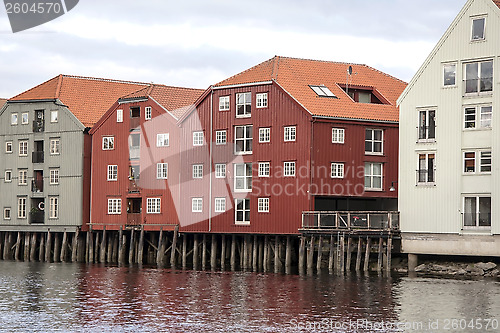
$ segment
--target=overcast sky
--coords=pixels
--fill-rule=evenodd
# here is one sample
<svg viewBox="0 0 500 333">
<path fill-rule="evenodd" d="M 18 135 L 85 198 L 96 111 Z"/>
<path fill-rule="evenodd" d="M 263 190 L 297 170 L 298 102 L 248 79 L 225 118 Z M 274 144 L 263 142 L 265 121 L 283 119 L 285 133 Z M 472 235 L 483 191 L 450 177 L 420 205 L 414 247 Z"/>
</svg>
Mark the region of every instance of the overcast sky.
<svg viewBox="0 0 500 333">
<path fill-rule="evenodd" d="M 155 0 L 80 0 L 79 4 L 64 16 L 33 29 L 13 34 L 4 8 L 0 8 L 0 97 L 11 97 L 61 73 L 66 74 L 160 83 L 177 86 L 204 88 L 270 58 L 275 55 L 367 64 L 408 82 L 427 56 L 464 4 L 466 0 L 341 0 L 257 0 L 249 1 L 227 0 L 193 0 L 189 1 Z"/>
</svg>

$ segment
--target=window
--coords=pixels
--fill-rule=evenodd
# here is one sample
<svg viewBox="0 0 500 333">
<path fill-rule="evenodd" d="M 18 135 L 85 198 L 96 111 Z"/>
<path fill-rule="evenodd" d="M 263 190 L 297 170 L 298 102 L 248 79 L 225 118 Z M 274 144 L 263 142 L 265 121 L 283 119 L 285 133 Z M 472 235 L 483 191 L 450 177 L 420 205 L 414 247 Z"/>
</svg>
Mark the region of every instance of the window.
<svg viewBox="0 0 500 333">
<path fill-rule="evenodd" d="M 331 178 L 344 178 L 344 163 L 331 162 Z"/>
<path fill-rule="evenodd" d="M 22 112 L 22 119 L 21 117 L 22 122 L 20 123 L 24 124 L 28 124 L 29 122 L 29 114 L 28 112 L 24 112 L 23 114 Z"/>
<path fill-rule="evenodd" d="M 114 148 L 114 137 L 103 137 L 102 140 L 102 150 L 113 150 Z"/>
<path fill-rule="evenodd" d="M 464 112 L 464 129 L 483 128 L 491 128 L 492 120 L 492 105 L 486 105 L 484 106 L 477 106 L 465 107 Z"/>
<path fill-rule="evenodd" d="M 117 118 L 117 123 L 119 123 L 123 122 L 123 111 L 122 109 L 118 109 L 116 114 Z"/>
<path fill-rule="evenodd" d="M 157 147 L 165 147 L 169 146 L 169 133 L 165 133 L 161 134 L 157 134 Z"/>
<path fill-rule="evenodd" d="M 472 196 L 470 197 L 465 197 L 464 202 L 463 219 L 464 227 L 491 227 L 491 197 Z"/>
<path fill-rule="evenodd" d="M 423 154 L 419 154 L 419 161 L 417 173 L 417 179 L 418 183 L 435 183 L 435 153 L 425 153 Z"/>
<path fill-rule="evenodd" d="M 465 93 L 473 93 L 488 92 L 492 91 L 493 85 L 493 63 L 492 59 L 487 61 L 469 63 L 465 64 Z"/>
<path fill-rule="evenodd" d="M 343 144 L 344 143 L 345 133 L 345 129 L 341 128 L 332 128 L 332 143 L 339 143 Z"/>
<path fill-rule="evenodd" d="M 491 151 L 467 151 L 463 153 L 464 161 L 464 173 L 473 173 L 477 172 L 482 173 L 491 173 L 492 161 Z"/>
<path fill-rule="evenodd" d="M 5 220 L 10 220 L 11 218 L 11 208 L 4 208 L 4 212 L 3 217 Z"/>
<path fill-rule="evenodd" d="M 456 84 L 456 64 L 444 64 L 443 67 L 443 86 L 448 87 L 457 85 Z"/>
<path fill-rule="evenodd" d="M 17 125 L 18 123 L 18 113 L 12 113 L 11 116 L 11 125 Z"/>
<path fill-rule="evenodd" d="M 8 153 L 12 153 L 13 151 L 13 145 L 12 141 L 7 141 L 5 147 L 5 152 Z"/>
<path fill-rule="evenodd" d="M 225 145 L 226 143 L 227 135 L 226 130 L 219 130 L 217 131 L 216 132 L 216 145 Z"/>
<path fill-rule="evenodd" d="M 117 170 L 118 166 L 116 165 L 108 165 L 107 168 L 107 180 L 110 181 L 117 181 Z"/>
<path fill-rule="evenodd" d="M 268 94 L 266 93 L 260 93 L 256 94 L 256 107 L 259 108 L 267 108 L 268 106 Z"/>
<path fill-rule="evenodd" d="M 57 219 L 58 217 L 58 207 L 59 209 L 58 197 L 49 197 L 49 218 L 52 219 Z"/>
<path fill-rule="evenodd" d="M 58 138 L 53 138 L 51 139 L 50 140 L 50 155 L 59 155 L 60 153 L 60 139 Z"/>
<path fill-rule="evenodd" d="M 145 120 L 150 120 L 152 117 L 152 108 L 150 107 L 145 107 Z"/>
<path fill-rule="evenodd" d="M 295 177 L 295 162 L 284 162 L 284 173 L 283 173 L 285 177 Z"/>
<path fill-rule="evenodd" d="M 50 177 L 49 181 L 50 185 L 55 185 L 59 184 L 59 169 L 57 168 L 51 168 L 50 171 Z M 108 176 L 109 174 L 109 169 L 108 170 Z M 109 168 L 109 166 L 107 167 Z"/>
<path fill-rule="evenodd" d="M 28 154 L 28 141 L 26 140 L 20 140 L 19 143 L 19 156 L 27 156 Z"/>
<path fill-rule="evenodd" d="M 270 142 L 270 128 L 259 128 L 259 143 L 266 143 Z"/>
<path fill-rule="evenodd" d="M 225 212 L 226 210 L 226 198 L 215 198 L 215 212 Z"/>
<path fill-rule="evenodd" d="M 464 152 L 464 172 L 467 173 L 474 173 L 476 169 L 475 168 L 475 152 Z"/>
<path fill-rule="evenodd" d="M 250 117 L 251 115 L 251 94 L 252 93 L 248 92 L 246 93 L 242 93 L 236 94 L 236 116 L 239 117 Z"/>
<path fill-rule="evenodd" d="M 168 177 L 168 163 L 157 163 L 157 179 L 167 179 Z"/>
<path fill-rule="evenodd" d="M 246 125 L 244 126 L 235 126 L 235 154 L 247 154 L 252 153 L 252 131 L 253 125 Z"/>
<path fill-rule="evenodd" d="M 12 180 L 12 170 L 7 170 L 5 171 L 4 180 L 6 182 L 11 182 Z"/>
<path fill-rule="evenodd" d="M 228 111 L 230 108 L 230 97 L 228 96 L 221 96 L 223 97 L 219 97 L 219 111 Z"/>
<path fill-rule="evenodd" d="M 258 198 L 258 212 L 269 212 L 269 198 Z"/>
<path fill-rule="evenodd" d="M 235 168 L 234 187 L 235 192 L 250 192 L 252 188 L 252 163 L 245 163 L 243 164 L 235 164 Z"/>
<path fill-rule="evenodd" d="M 192 171 L 193 179 L 199 179 L 203 178 L 203 165 L 201 164 L 196 164 L 192 166 Z"/>
<path fill-rule="evenodd" d="M 270 175 L 270 162 L 259 162 L 258 165 L 258 173 L 259 177 L 269 177 Z"/>
<path fill-rule="evenodd" d="M 27 169 L 19 169 L 18 172 L 18 185 L 27 185 Z"/>
<path fill-rule="evenodd" d="M 203 199 L 201 198 L 192 198 L 192 212 L 202 212 L 202 205 Z"/>
<path fill-rule="evenodd" d="M 226 164 L 215 164 L 215 174 L 216 178 L 225 178 L 226 176 Z"/>
<path fill-rule="evenodd" d="M 370 154 L 382 154 L 383 150 L 383 131 L 379 129 L 366 129 L 365 134 L 365 153 Z"/>
<path fill-rule="evenodd" d="M 248 199 L 236 199 L 235 202 L 235 224 L 250 224 L 250 200 Z"/>
<path fill-rule="evenodd" d="M 294 126 L 287 126 L 289 127 L 284 127 L 284 141 L 287 142 L 295 141 L 296 139 L 296 127 Z"/>
<path fill-rule="evenodd" d="M 203 144 L 203 132 L 201 131 L 196 131 L 198 132 L 193 132 L 193 146 L 202 146 Z"/>
<path fill-rule="evenodd" d="M 58 121 L 58 110 L 55 110 L 51 111 L 51 117 L 50 119 L 51 123 L 57 123 Z"/>
<path fill-rule="evenodd" d="M 419 123 L 418 136 L 419 140 L 435 140 L 435 130 L 436 126 L 435 119 L 435 110 L 423 110 L 419 112 Z"/>
<path fill-rule="evenodd" d="M 112 215 L 121 214 L 121 199 L 108 199 L 108 214 Z"/>
<path fill-rule="evenodd" d="M 329 97 L 336 98 L 336 97 L 330 90 L 330 89 L 323 85 L 320 86 L 310 85 L 310 88 L 320 97 Z"/>
<path fill-rule="evenodd" d="M 480 172 L 483 173 L 487 173 L 491 172 L 492 159 L 491 158 L 491 151 L 481 151 L 480 154 Z"/>
<path fill-rule="evenodd" d="M 471 39 L 472 41 L 483 40 L 485 39 L 485 18 L 483 17 L 481 18 L 476 18 L 472 20 L 472 34 Z"/>
<path fill-rule="evenodd" d="M 368 162 L 366 163 L 365 164 L 365 189 L 370 190 L 382 190 L 382 163 L 376 163 Z"/>
<path fill-rule="evenodd" d="M 27 208 L 26 206 L 27 202 L 27 198 L 25 197 L 19 197 L 18 200 L 18 218 L 22 218 L 23 219 L 27 217 Z"/>
<path fill-rule="evenodd" d="M 160 214 L 161 212 L 161 198 L 147 198 L 147 214 Z"/>
</svg>

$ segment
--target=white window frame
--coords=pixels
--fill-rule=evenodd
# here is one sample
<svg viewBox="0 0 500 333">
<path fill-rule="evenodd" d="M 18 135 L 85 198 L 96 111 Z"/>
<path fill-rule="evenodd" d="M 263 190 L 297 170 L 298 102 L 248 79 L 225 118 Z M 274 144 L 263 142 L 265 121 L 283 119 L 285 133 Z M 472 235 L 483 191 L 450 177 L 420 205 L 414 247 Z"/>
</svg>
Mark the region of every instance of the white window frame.
<svg viewBox="0 0 500 333">
<path fill-rule="evenodd" d="M 24 157 L 28 156 L 28 140 L 19 140 L 19 145 L 18 143 L 19 149 L 19 156 Z"/>
<path fill-rule="evenodd" d="M 192 167 L 192 178 L 195 179 L 202 179 L 203 177 L 203 164 L 193 164 Z"/>
<path fill-rule="evenodd" d="M 225 130 L 217 130 L 216 133 L 216 145 L 225 145 L 227 142 L 227 131 Z"/>
<path fill-rule="evenodd" d="M 118 165 L 107 165 L 107 181 L 117 181 L 118 179 Z"/>
<path fill-rule="evenodd" d="M 270 141 L 270 132 L 271 128 L 269 127 L 261 127 L 263 128 L 259 128 L 259 143 L 269 143 Z"/>
<path fill-rule="evenodd" d="M 296 173 L 296 162 L 294 161 L 286 161 L 284 162 L 283 175 L 285 177 L 295 177 Z"/>
<path fill-rule="evenodd" d="M 217 197 L 215 198 L 214 211 L 217 213 L 222 213 L 226 211 L 226 198 L 224 197 Z"/>
<path fill-rule="evenodd" d="M 161 133 L 157 134 L 157 147 L 168 147 L 169 145 L 169 133 Z"/>
<path fill-rule="evenodd" d="M 235 155 L 239 155 L 252 154 L 253 152 L 253 125 L 242 125 L 240 126 L 235 126 L 234 129 L 234 153 Z M 238 138 L 237 134 L 238 130 L 238 128 L 243 128 L 243 136 L 242 138 Z M 243 141 L 243 150 L 239 151 L 237 151 L 239 141 Z M 247 127 L 251 127 L 251 137 L 247 137 Z M 251 150 L 248 150 L 249 143 L 252 148 Z"/>
<path fill-rule="evenodd" d="M 60 169 L 58 168 L 50 168 L 49 171 L 49 185 L 58 185 L 60 180 Z"/>
<path fill-rule="evenodd" d="M 377 162 L 365 162 L 365 175 L 364 173 L 365 181 L 365 190 L 370 191 L 382 191 L 383 189 L 383 163 Z M 380 175 L 376 175 L 373 173 L 374 167 L 376 164 L 380 165 Z M 380 187 L 373 187 L 375 177 L 379 177 L 380 179 Z M 366 177 L 370 178 L 371 187 L 367 187 L 366 184 Z M 366 166 L 369 165 L 370 167 L 370 173 L 366 175 Z"/>
<path fill-rule="evenodd" d="M 269 213 L 269 204 L 270 198 L 268 197 L 264 197 L 266 198 L 258 198 L 258 212 L 261 213 Z"/>
<path fill-rule="evenodd" d="M 485 37 L 486 31 L 486 16 L 474 16 L 476 17 L 471 17 L 471 42 L 473 42 L 484 41 L 486 36 Z M 474 32 L 474 22 L 478 20 L 483 20 L 484 22 L 483 26 L 482 37 L 476 38 L 475 39 Z"/>
<path fill-rule="evenodd" d="M 152 118 L 152 108 L 148 106 L 149 107 L 145 107 L 145 120 L 151 120 Z"/>
<path fill-rule="evenodd" d="M 464 89 L 463 91 L 465 96 L 472 96 L 477 95 L 492 94 L 495 84 L 494 78 L 495 68 L 494 59 L 483 59 L 485 60 L 473 61 L 463 63 L 463 71 Z M 492 78 L 485 78 L 481 76 L 483 64 L 487 63 L 492 62 Z M 469 79 L 467 76 L 467 66 L 473 64 L 477 64 L 477 73 L 478 77 Z M 477 80 L 476 86 L 477 90 L 473 91 L 467 92 L 467 80 Z M 486 79 L 491 79 L 491 90 L 481 90 L 481 82 Z"/>
<path fill-rule="evenodd" d="M 236 117 L 239 118 L 244 118 L 251 117 L 252 101 L 251 92 L 245 92 L 243 93 L 237 93 L 236 96 Z M 243 112 L 244 113 L 240 113 L 240 107 L 242 108 Z M 242 97 L 242 99 L 240 102 L 240 97 Z"/>
<path fill-rule="evenodd" d="M 11 116 L 11 125 L 18 125 L 18 113 L 12 113 Z"/>
<path fill-rule="evenodd" d="M 29 185 L 28 184 L 27 178 L 27 174 L 28 170 L 26 169 L 19 169 L 18 172 L 18 185 L 25 186 Z"/>
<path fill-rule="evenodd" d="M 284 129 L 284 142 L 295 142 L 296 140 L 296 126 L 285 126 Z"/>
<path fill-rule="evenodd" d="M 168 179 L 168 163 L 162 162 L 158 163 L 157 162 L 156 174 L 156 178 L 159 179 Z"/>
<path fill-rule="evenodd" d="M 50 140 L 49 147 L 49 151 L 50 155 L 60 155 L 60 138 L 51 138 Z"/>
<path fill-rule="evenodd" d="M 117 123 L 122 123 L 123 121 L 123 109 L 118 109 L 116 112 L 116 119 Z"/>
<path fill-rule="evenodd" d="M 268 93 L 257 93 L 256 96 L 256 108 L 267 108 L 268 106 Z"/>
<path fill-rule="evenodd" d="M 4 207 L 3 218 L 5 220 L 11 220 L 12 214 L 11 208 L 9 207 Z M 8 215 L 7 213 L 8 211 Z"/>
<path fill-rule="evenodd" d="M 229 111 L 230 109 L 230 96 L 223 96 L 219 97 L 219 111 Z"/>
<path fill-rule="evenodd" d="M 493 109 L 491 104 L 482 104 L 480 105 L 465 105 L 463 108 L 463 129 L 468 131 L 473 130 L 483 130 L 492 128 L 492 123 Z M 468 110 L 474 110 L 474 113 L 467 113 Z M 489 125 L 483 125 L 487 121 Z M 489 118 L 484 117 L 485 115 L 489 115 Z M 469 118 L 471 117 L 475 118 L 472 120 Z M 468 125 L 471 124 L 471 126 Z"/>
<path fill-rule="evenodd" d="M 309 85 L 310 88 L 320 97 L 325 97 L 336 98 L 336 97 L 331 90 L 327 87 L 323 85 Z"/>
<path fill-rule="evenodd" d="M 105 136 L 103 137 L 102 138 L 102 150 L 114 150 L 114 136 Z"/>
<path fill-rule="evenodd" d="M 365 155 L 383 155 L 384 151 L 384 130 L 382 129 L 366 128 L 365 131 L 365 141 L 364 139 L 365 145 Z M 381 149 L 380 153 L 374 149 L 376 143 L 380 143 Z M 375 136 L 375 132 L 381 132 L 381 139 L 376 141 Z M 370 141 L 371 147 L 371 151 L 366 150 L 366 143 Z M 371 131 L 371 139 L 366 139 L 366 133 L 367 131 Z"/>
<path fill-rule="evenodd" d="M 29 124 L 29 113 L 27 112 L 23 112 L 21 115 L 21 124 L 25 125 Z"/>
<path fill-rule="evenodd" d="M 27 217 L 27 197 L 18 197 L 17 207 L 18 213 L 17 217 L 20 219 L 26 219 Z"/>
<path fill-rule="evenodd" d="M 464 175 L 485 174 L 491 174 L 492 166 L 492 152 L 490 149 L 482 150 L 464 150 L 462 154 L 463 158 L 462 166 L 462 172 Z M 466 171 L 466 167 L 467 161 L 472 161 L 474 169 L 473 171 Z M 482 171 L 484 166 L 490 169 L 486 171 Z M 466 157 L 467 154 L 473 154 L 473 157 Z"/>
<path fill-rule="evenodd" d="M 253 183 L 252 174 L 252 163 L 241 163 L 239 164 L 234 164 L 234 192 L 251 192 L 252 190 L 252 181 Z M 239 180 L 243 180 L 243 187 L 238 189 L 237 185 L 237 181 Z M 237 171 L 239 167 L 243 166 L 243 175 L 239 175 Z M 250 175 L 247 175 L 247 174 L 250 169 Z M 250 186 L 248 180 L 248 179 L 250 179 Z"/>
<path fill-rule="evenodd" d="M 57 196 L 49 196 L 49 219 L 58 219 L 59 215 L 58 213 L 59 209 L 59 197 Z"/>
<path fill-rule="evenodd" d="M 204 137 L 203 132 L 204 131 L 194 131 L 193 134 L 193 146 L 203 146 Z"/>
<path fill-rule="evenodd" d="M 247 220 L 245 217 L 247 211 L 250 212 L 250 199 L 246 198 L 242 199 L 235 199 L 235 205 L 234 209 L 235 213 L 235 224 L 240 225 L 249 225 L 251 220 Z M 242 212 L 243 219 L 242 220 L 238 220 L 237 216 L 238 212 Z M 238 209 L 238 202 L 242 202 L 243 204 L 243 209 Z"/>
<path fill-rule="evenodd" d="M 417 165 L 417 175 L 416 179 L 417 181 L 417 185 L 431 185 L 435 184 L 436 180 L 436 152 L 419 152 L 417 156 L 418 160 Z M 429 167 L 430 155 L 433 155 L 432 176 L 432 182 L 429 178 Z M 421 166 L 421 161 L 424 161 L 424 165 Z M 421 156 L 423 156 L 426 158 L 421 159 Z M 421 176 L 423 173 L 424 177 L 422 179 Z M 420 168 L 423 166 L 423 169 Z M 421 172 L 425 171 L 425 173 Z"/>
<path fill-rule="evenodd" d="M 436 130 L 437 126 L 436 119 L 436 108 L 431 108 L 429 109 L 421 109 L 417 110 L 418 118 L 418 125 L 417 134 L 419 142 L 436 142 Z M 430 132 L 432 121 L 434 125 L 433 131 L 435 137 L 430 137 Z M 435 115 L 432 117 L 432 113 Z"/>
<path fill-rule="evenodd" d="M 161 214 L 161 198 L 155 197 L 157 198 L 147 198 L 146 207 L 146 213 L 149 214 Z"/>
<path fill-rule="evenodd" d="M 344 178 L 344 172 L 345 164 L 340 162 L 331 162 L 331 178 L 341 179 Z"/>
<path fill-rule="evenodd" d="M 215 177 L 218 178 L 225 178 L 226 176 L 226 164 L 222 163 L 219 163 L 215 164 Z"/>
<path fill-rule="evenodd" d="M 6 141 L 5 146 L 5 153 L 8 154 L 12 154 L 13 152 L 13 142 L 11 141 Z"/>
<path fill-rule="evenodd" d="M 51 111 L 51 115 L 50 122 L 53 123 L 57 123 L 58 121 L 58 110 L 53 110 Z"/>
<path fill-rule="evenodd" d="M 490 230 L 492 225 L 492 221 L 491 214 L 492 216 L 491 198 L 491 194 L 482 194 L 478 195 L 472 194 L 463 195 L 462 204 L 462 225 L 464 229 L 483 229 Z M 490 224 L 485 226 L 479 226 L 480 218 L 480 198 L 490 198 Z M 475 212 L 470 214 L 474 214 L 475 222 L 476 222 L 474 226 L 466 226 L 465 224 L 466 204 L 466 198 L 473 198 L 475 202 Z"/>
<path fill-rule="evenodd" d="M 107 206 L 107 214 L 110 215 L 120 215 L 121 213 L 121 198 L 108 198 L 107 201 L 108 205 Z"/>
<path fill-rule="evenodd" d="M 12 171 L 11 169 L 7 169 L 6 171 L 5 169 L 4 178 L 4 182 L 9 183 L 13 182 L 12 181 Z"/>
<path fill-rule="evenodd" d="M 442 66 L 442 76 L 443 74 L 442 81 L 442 86 L 445 88 L 449 88 L 456 87 L 457 85 L 457 68 L 458 66 L 456 62 L 452 62 L 454 63 L 444 63 Z M 454 74 L 454 79 L 453 84 L 449 84 L 445 81 L 446 77 L 447 69 L 450 69 L 450 70 L 447 71 Z M 454 69 L 452 70 L 451 70 L 452 67 Z"/>
<path fill-rule="evenodd" d="M 203 210 L 203 198 L 202 198 L 196 197 L 198 198 L 192 198 L 192 212 L 195 213 L 201 213 Z"/>
<path fill-rule="evenodd" d="M 258 162 L 258 176 L 261 177 L 270 177 L 270 162 Z"/>
<path fill-rule="evenodd" d="M 343 128 L 332 128 L 332 143 L 340 144 L 344 144 L 345 140 L 345 129 Z"/>
</svg>

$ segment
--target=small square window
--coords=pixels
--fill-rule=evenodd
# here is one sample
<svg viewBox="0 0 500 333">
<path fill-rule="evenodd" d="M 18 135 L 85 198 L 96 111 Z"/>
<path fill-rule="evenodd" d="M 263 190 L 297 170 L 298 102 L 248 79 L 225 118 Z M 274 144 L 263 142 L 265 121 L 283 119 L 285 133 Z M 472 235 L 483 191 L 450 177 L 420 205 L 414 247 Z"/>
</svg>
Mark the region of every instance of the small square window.
<svg viewBox="0 0 500 333">
<path fill-rule="evenodd" d="M 27 156 L 28 154 L 28 141 L 26 140 L 20 140 L 19 143 L 19 156 Z"/>
<path fill-rule="evenodd" d="M 12 182 L 12 170 L 6 170 L 5 172 L 4 181 L 7 182 Z"/>
<path fill-rule="evenodd" d="M 457 85 L 456 84 L 456 64 L 444 64 L 443 67 L 443 84 L 445 87 L 449 87 Z"/>
<path fill-rule="evenodd" d="M 259 108 L 267 108 L 268 106 L 268 94 L 266 93 L 260 93 L 256 94 L 256 107 Z"/>
<path fill-rule="evenodd" d="M 269 177 L 270 175 L 270 162 L 259 162 L 258 165 L 258 176 L 261 177 Z"/>
<path fill-rule="evenodd" d="M 18 113 L 12 113 L 11 116 L 11 125 L 17 125 L 18 123 Z"/>
<path fill-rule="evenodd" d="M 29 120 L 29 114 L 28 112 L 24 112 L 23 114 L 22 112 L 22 124 L 28 124 Z"/>
<path fill-rule="evenodd" d="M 145 107 L 145 120 L 150 120 L 152 117 L 152 108 L 150 107 Z"/>
<path fill-rule="evenodd" d="M 161 134 L 157 134 L 157 147 L 165 147 L 169 146 L 169 133 L 165 133 Z"/>
<path fill-rule="evenodd" d="M 119 123 L 123 122 L 123 111 L 124 110 L 120 109 L 118 110 L 117 111 L 117 123 Z"/>
<path fill-rule="evenodd" d="M 202 203 L 203 199 L 201 198 L 192 198 L 192 212 L 202 212 Z"/>
<path fill-rule="evenodd" d="M 250 117 L 251 115 L 251 94 L 252 93 L 249 92 L 245 93 L 240 93 L 236 94 L 236 117 Z"/>
<path fill-rule="evenodd" d="M 114 148 L 114 137 L 103 137 L 102 140 L 102 150 L 113 150 Z"/>
<path fill-rule="evenodd" d="M 108 214 L 111 215 L 117 215 L 121 214 L 121 199 L 108 199 Z"/>
<path fill-rule="evenodd" d="M 284 162 L 284 171 L 283 175 L 286 177 L 295 177 L 295 162 Z"/>
<path fill-rule="evenodd" d="M 161 212 L 161 198 L 147 198 L 147 213 L 150 214 L 160 214 Z"/>
<path fill-rule="evenodd" d="M 296 140 L 296 127 L 294 126 L 287 126 L 289 127 L 284 127 L 284 141 L 287 142 L 292 142 Z"/>
<path fill-rule="evenodd" d="M 225 178 L 226 176 L 226 164 L 215 164 L 215 174 L 216 178 Z"/>
<path fill-rule="evenodd" d="M 270 128 L 259 128 L 259 143 L 266 143 L 270 142 Z"/>
<path fill-rule="evenodd" d="M 57 168 L 52 168 L 54 169 L 50 169 L 50 185 L 55 185 L 59 184 L 59 169 Z M 109 170 L 108 173 L 109 175 Z"/>
<path fill-rule="evenodd" d="M 58 218 L 59 202 L 58 197 L 54 196 L 50 197 L 49 198 L 49 218 L 52 219 L 56 219 Z"/>
<path fill-rule="evenodd" d="M 4 212 L 3 217 L 5 220 L 10 220 L 11 218 L 11 208 L 4 208 Z"/>
<path fill-rule="evenodd" d="M 339 143 L 343 144 L 344 142 L 345 133 L 345 129 L 341 128 L 332 128 L 332 143 Z"/>
<path fill-rule="evenodd" d="M 226 198 L 215 198 L 215 212 L 221 213 L 226 211 Z"/>
<path fill-rule="evenodd" d="M 201 131 L 196 131 L 198 132 L 193 132 L 193 146 L 202 146 L 203 144 L 203 132 Z"/>
<path fill-rule="evenodd" d="M 60 153 L 60 139 L 58 138 L 52 138 L 54 139 L 50 139 L 50 155 L 59 155 Z"/>
<path fill-rule="evenodd" d="M 201 164 L 196 164 L 192 166 L 192 171 L 193 179 L 199 179 L 203 178 L 203 165 Z"/>
<path fill-rule="evenodd" d="M 269 212 L 269 198 L 258 198 L 258 212 Z"/>
<path fill-rule="evenodd" d="M 110 181 L 117 181 L 117 172 L 118 166 L 116 165 L 108 165 L 107 168 L 107 180 Z"/>
<path fill-rule="evenodd" d="M 227 138 L 227 134 L 226 130 L 220 130 L 216 131 L 216 145 L 225 145 L 226 143 Z"/>
<path fill-rule="evenodd" d="M 332 162 L 331 165 L 331 178 L 344 178 L 344 163 L 340 163 Z"/>
<path fill-rule="evenodd" d="M 6 142 L 5 151 L 7 153 L 13 153 L 13 145 L 12 141 L 8 141 Z"/>
<path fill-rule="evenodd" d="M 51 111 L 51 123 L 57 123 L 58 121 L 58 110 L 55 110 Z"/>
<path fill-rule="evenodd" d="M 221 96 L 223 97 L 219 97 L 219 111 L 228 111 L 230 108 L 230 97 L 228 96 Z"/>
<path fill-rule="evenodd" d="M 473 41 L 482 40 L 485 38 L 485 18 L 483 17 L 481 18 L 476 18 L 472 20 L 472 36 L 471 40 Z"/>
<path fill-rule="evenodd" d="M 168 163 L 157 163 L 157 179 L 167 179 L 168 177 Z"/>
</svg>

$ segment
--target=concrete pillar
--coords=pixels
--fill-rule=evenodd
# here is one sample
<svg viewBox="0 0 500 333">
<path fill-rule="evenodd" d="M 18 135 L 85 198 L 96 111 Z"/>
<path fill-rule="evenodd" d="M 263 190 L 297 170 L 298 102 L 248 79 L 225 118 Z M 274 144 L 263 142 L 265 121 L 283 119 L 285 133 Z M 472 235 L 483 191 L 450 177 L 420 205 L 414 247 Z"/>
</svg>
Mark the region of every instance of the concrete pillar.
<svg viewBox="0 0 500 333">
<path fill-rule="evenodd" d="M 418 255 L 414 254 L 408 254 L 408 271 L 410 272 L 414 272 L 416 267 L 418 266 Z"/>
</svg>

